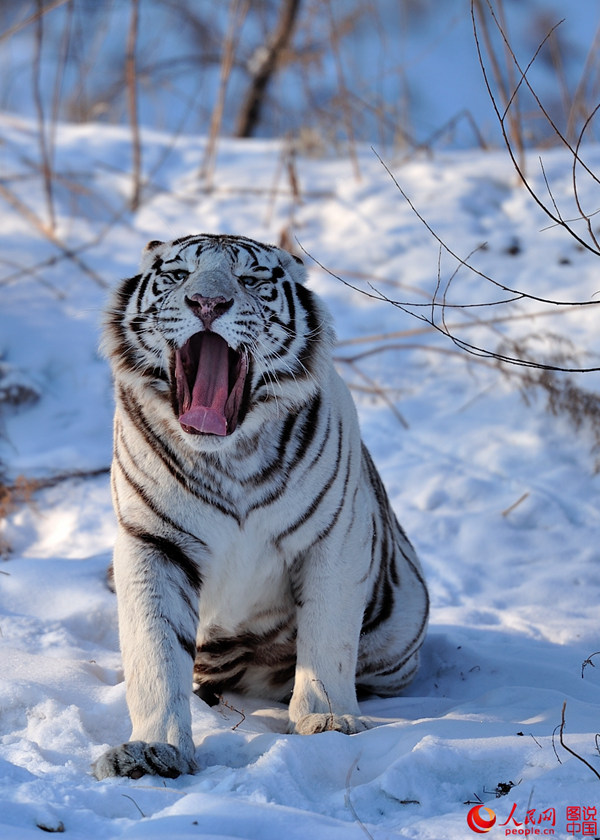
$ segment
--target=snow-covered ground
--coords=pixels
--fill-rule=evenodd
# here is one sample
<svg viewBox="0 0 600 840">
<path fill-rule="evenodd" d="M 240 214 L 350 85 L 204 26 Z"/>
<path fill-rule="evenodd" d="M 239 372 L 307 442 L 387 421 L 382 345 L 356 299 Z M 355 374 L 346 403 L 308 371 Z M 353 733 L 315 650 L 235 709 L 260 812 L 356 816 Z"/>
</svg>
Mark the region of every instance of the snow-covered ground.
<svg viewBox="0 0 600 840">
<path fill-rule="evenodd" d="M 284 707 L 234 695 L 214 710 L 193 699 L 193 719 L 200 773 L 174 780 L 152 779 L 95 781 L 89 765 L 107 746 L 128 738 L 129 728 L 118 646 L 116 604 L 104 581 L 115 529 L 109 494 L 112 398 L 108 368 L 97 352 L 99 318 L 110 284 L 137 271 L 139 251 L 147 240 L 203 231 L 238 233 L 277 243 L 285 230 L 293 243 L 346 281 L 369 291 L 369 282 L 396 301 L 429 301 L 438 281 L 438 244 L 410 208 L 370 148 L 358 148 L 360 179 L 348 159 L 296 159 L 300 197 L 291 195 L 278 141 L 220 141 L 212 191 L 204 190 L 196 175 L 204 155 L 204 141 L 144 133 L 144 163 L 153 172 L 136 215 L 123 211 L 129 191 L 129 133 L 119 128 L 62 125 L 57 132 L 55 195 L 58 227 L 50 237 L 14 203 L 0 203 L 2 246 L 0 269 L 0 387 L 10 381 L 40 397 L 17 407 L 1 405 L 0 460 L 10 481 L 79 472 L 96 475 L 60 480 L 11 510 L 0 533 L 10 552 L 0 567 L 0 837 L 20 840 L 63 829 L 68 838 L 208 838 L 352 840 L 395 837 L 448 839 L 475 836 L 466 816 L 479 800 L 496 815 L 490 838 L 527 830 L 561 837 L 594 835 L 600 785 L 592 770 L 560 746 L 558 729 L 566 700 L 564 742 L 600 771 L 595 734 L 600 728 L 600 669 L 581 664 L 600 647 L 600 493 L 591 432 L 549 412 L 542 392 L 520 390 L 519 368 L 505 375 L 490 360 L 472 357 L 396 307 L 359 294 L 310 261 L 311 283 L 333 309 L 339 338 L 338 367 L 354 388 L 364 434 L 389 490 L 396 510 L 421 555 L 431 590 L 433 615 L 418 678 L 401 698 L 365 700 L 361 708 L 376 726 L 353 737 L 330 733 L 307 737 L 286 735 Z M 506 154 L 466 151 L 389 167 L 424 217 L 451 248 L 463 257 L 486 241 L 472 259 L 480 269 L 508 287 L 559 300 L 597 300 L 599 261 L 546 219 L 516 180 Z M 598 366 L 597 310 L 529 303 L 446 313 L 465 341 L 494 350 L 508 339 L 519 341 L 537 358 L 569 338 L 582 355 L 577 366 Z M 1 160 L 7 187 L 42 220 L 46 202 L 39 175 L 30 164 L 36 153 L 34 125 L 3 116 Z M 570 156 L 556 151 L 543 155 L 546 174 L 566 218 L 573 216 Z M 448 292 L 451 302 L 472 303 L 498 299 L 498 291 L 463 268 Z M 598 192 L 582 182 L 582 203 L 591 211 L 598 207 Z M 545 188 L 534 153 L 528 167 L 541 194 Z M 442 288 L 457 266 L 445 256 L 440 267 Z M 598 386 L 597 373 L 573 380 L 591 391 Z M 587 161 L 598 171 L 600 148 L 588 148 Z"/>
</svg>

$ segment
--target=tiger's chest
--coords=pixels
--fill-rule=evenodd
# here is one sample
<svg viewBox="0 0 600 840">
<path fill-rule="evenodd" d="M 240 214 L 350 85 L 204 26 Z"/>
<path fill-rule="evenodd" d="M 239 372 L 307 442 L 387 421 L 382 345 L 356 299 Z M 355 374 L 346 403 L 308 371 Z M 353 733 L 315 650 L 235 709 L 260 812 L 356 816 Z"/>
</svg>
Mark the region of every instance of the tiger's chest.
<svg viewBox="0 0 600 840">
<path fill-rule="evenodd" d="M 234 624 L 249 622 L 257 615 L 274 610 L 292 611 L 293 607 L 289 578 L 289 567 L 300 549 L 281 539 L 289 521 L 291 511 L 298 505 L 298 488 L 285 485 L 284 476 L 272 476 L 267 486 L 259 481 L 247 481 L 227 473 L 235 472 L 235 465 L 228 471 L 212 469 L 208 466 L 177 475 L 164 464 L 154 463 L 153 485 L 146 484 L 147 501 L 159 512 L 165 511 L 163 521 L 170 520 L 174 536 L 185 534 L 186 550 L 196 560 L 202 579 L 201 606 L 202 626 L 223 625 L 223 616 L 230 617 Z M 138 495 L 132 498 L 132 504 L 139 505 Z"/>
<path fill-rule="evenodd" d="M 273 615 L 292 615 L 295 608 L 288 566 L 281 554 L 274 549 L 273 545 L 259 539 L 256 531 L 247 532 L 244 528 L 229 533 L 216 547 L 204 565 L 203 585 L 200 598 L 200 636 L 216 627 L 226 634 L 238 632 L 241 625 L 254 630 L 269 617 L 269 624 Z"/>
<path fill-rule="evenodd" d="M 335 487 L 327 494 L 322 491 L 330 485 L 331 455 L 317 439 L 313 450 L 288 463 L 267 434 L 250 453 L 233 452 L 225 459 L 197 452 L 185 458 L 170 441 L 169 449 L 161 450 L 159 443 L 154 446 L 131 424 L 125 431 L 126 446 L 116 445 L 114 479 L 119 510 L 133 521 L 146 518 L 149 506 L 164 523 L 172 523 L 173 528 L 197 539 L 199 556 L 218 557 L 223 564 L 233 564 L 242 556 L 246 565 L 265 564 L 265 556 L 276 566 L 289 564 L 308 547 L 321 521 L 328 521 L 339 504 L 340 491 Z M 310 509 L 311 527 L 303 530 L 297 527 Z"/>
</svg>

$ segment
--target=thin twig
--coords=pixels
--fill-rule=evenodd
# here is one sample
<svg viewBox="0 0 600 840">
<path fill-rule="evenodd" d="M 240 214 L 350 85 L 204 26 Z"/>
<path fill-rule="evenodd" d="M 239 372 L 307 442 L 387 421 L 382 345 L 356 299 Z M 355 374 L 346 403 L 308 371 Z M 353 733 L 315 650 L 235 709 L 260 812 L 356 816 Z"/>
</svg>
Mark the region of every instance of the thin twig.
<svg viewBox="0 0 600 840">
<path fill-rule="evenodd" d="M 75 470 L 57 474 L 43 478 L 29 478 L 21 476 L 14 483 L 6 484 L 0 484 L 3 491 L 10 493 L 22 493 L 25 488 L 29 492 L 36 492 L 42 490 L 51 488 L 65 481 L 73 480 L 94 478 L 109 474 L 111 467 L 101 467 L 96 469 L 84 470 Z"/>
<path fill-rule="evenodd" d="M 356 150 L 356 139 L 355 135 L 351 109 L 348 97 L 343 65 L 340 52 L 340 35 L 338 26 L 336 24 L 333 8 L 331 0 L 326 0 L 326 4 L 330 27 L 329 36 L 337 79 L 338 88 L 340 89 L 342 110 L 346 133 L 349 141 L 349 151 L 356 179 L 360 180 L 361 175 Z"/>
<path fill-rule="evenodd" d="M 212 112 L 209 136 L 205 152 L 204 159 L 200 173 L 200 177 L 210 185 L 215 165 L 217 142 L 222 123 L 225 101 L 225 97 L 233 66 L 239 35 L 250 5 L 249 0 L 231 0 L 229 14 L 228 30 L 223 43 L 223 51 L 221 65 L 219 85 L 216 102 Z"/>
<path fill-rule="evenodd" d="M 578 136 L 575 148 L 575 153 L 573 157 L 572 174 L 573 192 L 578 210 L 587 223 L 588 234 L 593 242 L 599 254 L 600 252 L 600 244 L 597 239 L 592 226 L 591 219 L 592 214 L 586 214 L 583 210 L 580 201 L 577 183 L 577 162 L 580 160 L 579 155 L 579 150 L 585 133 L 588 127 L 600 109 L 600 102 L 587 117 Z"/>
<path fill-rule="evenodd" d="M 486 359 L 495 359 L 504 363 L 526 368 L 573 373 L 583 373 L 600 371 L 600 367 L 567 367 L 551 364 L 544 364 L 531 359 L 527 359 L 483 348 L 447 333 L 443 328 L 426 316 L 413 311 L 412 307 L 420 304 L 403 303 L 393 300 L 371 285 L 372 294 L 353 285 L 328 269 L 305 249 L 302 245 L 298 243 L 303 252 L 328 274 L 354 290 L 377 301 L 389 303 L 409 315 L 429 325 L 436 331 L 449 338 L 460 349 L 475 357 Z M 502 288 L 508 289 L 467 264 L 451 251 L 420 214 L 403 191 L 394 177 L 382 161 L 382 163 L 417 216 L 434 236 L 453 257 L 476 273 Z M 559 306 L 592 306 L 600 303 L 600 301 L 572 302 L 563 302 L 553 301 L 517 292 L 518 297 L 514 299 L 526 298 Z M 468 308 L 467 304 L 459 308 Z M 430 308 L 430 303 L 424 305 Z M 495 304 L 485 304 L 491 306 Z"/>
<path fill-rule="evenodd" d="M 220 703 L 228 709 L 234 712 L 240 716 L 240 720 L 232 727 L 232 731 L 234 731 L 245 721 L 246 717 L 244 712 L 236 708 L 231 704 L 221 695 L 219 698 Z"/>
<path fill-rule="evenodd" d="M 126 794 L 120 794 L 124 797 L 130 800 L 135 806 L 140 814 L 142 818 L 146 818 L 146 816 L 137 803 L 130 795 Z"/>
<path fill-rule="evenodd" d="M 582 680 L 584 677 L 584 672 L 585 668 L 589 665 L 590 666 L 595 667 L 594 663 L 592 662 L 592 658 L 596 656 L 600 655 L 600 651 L 598 651 L 593 653 L 582 662 L 581 672 Z"/>
<path fill-rule="evenodd" d="M 511 75 L 509 82 L 510 87 L 505 84 L 501 68 L 494 48 L 484 12 L 482 0 L 473 0 L 473 4 L 476 4 L 479 13 L 481 30 L 491 64 L 495 81 L 505 104 L 503 119 L 508 115 L 511 132 L 518 150 L 521 168 L 524 172 L 525 158 L 522 126 L 519 113 L 515 114 L 510 109 L 520 85 L 516 85 Z M 505 62 L 510 75 L 512 68 L 510 62 Z M 492 16 L 497 26 L 498 23 L 492 11 Z M 510 88 L 514 89 L 511 96 Z"/>
<path fill-rule="evenodd" d="M 533 739 L 537 746 L 541 749 L 543 749 L 543 748 L 542 744 L 538 741 L 532 733 L 529 733 L 530 737 Z"/>
<path fill-rule="evenodd" d="M 559 738 L 561 746 L 569 753 L 586 765 L 596 776 L 600 781 L 600 773 L 585 759 L 572 749 L 565 744 L 563 736 L 565 723 L 566 701 L 564 701 L 562 709 L 561 722 L 559 730 Z"/>
<path fill-rule="evenodd" d="M 59 236 L 47 225 L 11 190 L 0 182 L 0 196 L 16 210 L 31 224 L 36 228 L 54 245 L 62 252 L 64 256 L 70 259 L 84 272 L 89 276 L 102 288 L 108 288 L 108 283 L 84 262 L 78 255 L 76 249 L 72 249 L 62 242 Z"/>
<path fill-rule="evenodd" d="M 478 59 L 483 75 L 486 88 L 499 123 L 504 141 L 512 163 L 521 181 L 538 206 L 555 222 L 565 228 L 572 237 L 582 246 L 598 256 L 597 248 L 578 235 L 575 230 L 564 222 L 559 216 L 555 215 L 539 197 L 529 182 L 525 174 L 523 166 L 517 161 L 505 123 L 508 108 L 501 113 L 488 76 L 479 39 L 479 32 L 475 14 L 475 0 L 471 0 L 471 14 L 473 30 Z M 561 132 L 542 103 L 528 79 L 528 72 L 543 46 L 559 24 L 555 25 L 542 41 L 525 70 L 522 69 L 511 47 L 505 31 L 495 16 L 490 0 L 485 0 L 500 34 L 521 77 L 518 84 L 513 92 L 509 105 L 522 84 L 526 85 L 541 112 L 559 139 L 590 176 L 598 183 L 600 180 L 580 157 L 578 152 Z M 478 7 L 481 0 L 477 0 Z"/>
<path fill-rule="evenodd" d="M 551 740 L 552 747 L 556 758 L 559 764 L 563 764 L 559 756 L 556 748 L 555 739 L 556 734 L 560 727 L 560 724 L 557 724 L 553 730 Z"/>
<path fill-rule="evenodd" d="M 382 387 L 374 380 L 370 377 L 356 365 L 354 359 L 344 358 L 336 358 L 335 360 L 346 364 L 371 386 L 371 392 L 381 398 L 392 412 L 395 417 L 405 429 L 409 429 L 409 424 Z M 363 355 L 369 355 L 368 351 Z M 382 350 L 388 348 L 379 348 Z"/>
<path fill-rule="evenodd" d="M 542 310 L 531 313 L 527 313 L 507 315 L 495 318 L 479 319 L 465 323 L 452 324 L 449 328 L 453 330 L 458 328 L 467 329 L 474 327 L 491 327 L 504 323 L 511 323 L 523 320 L 531 321 L 541 318 L 559 315 L 569 312 L 568 308 L 562 309 Z M 414 328 L 409 330 L 396 331 L 364 336 L 355 336 L 351 338 L 338 340 L 336 348 L 359 344 L 371 344 L 404 338 L 411 338 L 421 335 L 426 335 L 433 330 L 429 322 L 427 326 Z"/>
<path fill-rule="evenodd" d="M 312 681 L 318 684 L 321 688 L 325 696 L 328 705 L 329 711 L 329 719 L 327 727 L 328 730 L 333 730 L 334 726 L 334 714 L 332 706 L 329 695 L 327 691 L 323 682 L 319 679 L 313 679 Z"/>
<path fill-rule="evenodd" d="M 370 840 L 374 840 L 374 838 L 358 815 L 350 797 L 350 783 L 351 777 L 358 764 L 360 756 L 358 756 L 351 765 L 346 776 L 345 795 L 345 803 L 356 822 Z"/>
<path fill-rule="evenodd" d="M 23 20 L 17 23 L 0 35 L 0 43 L 3 41 L 8 39 L 21 30 L 33 23 L 40 17 L 70 1 L 68 0 L 53 0 L 53 2 L 49 2 L 47 5 L 43 6 Z"/>
<path fill-rule="evenodd" d="M 507 508 L 501 512 L 502 517 L 507 517 L 512 512 L 522 503 L 528 498 L 530 494 L 529 492 L 525 492 L 524 494 Z"/>
<path fill-rule="evenodd" d="M 446 347 L 441 347 L 425 343 L 407 342 L 386 343 L 374 348 L 363 351 L 352 356 L 334 356 L 334 362 L 352 365 L 355 363 L 371 356 L 386 352 L 400 352 L 416 350 L 464 359 L 464 355 L 461 351 Z M 476 357 L 471 362 L 487 366 L 494 366 L 490 360 L 485 358 Z"/>
<path fill-rule="evenodd" d="M 373 152 L 380 162 L 411 209 L 445 251 L 454 259 L 474 273 L 503 291 L 514 296 L 511 300 L 500 301 L 501 304 L 522 299 L 530 300 L 555 306 L 567 306 L 582 307 L 599 305 L 600 301 L 569 301 L 555 300 L 534 295 L 507 286 L 478 270 L 464 259 L 458 256 L 440 237 L 417 209 L 394 175 L 375 149 L 371 147 Z M 557 223 L 564 225 L 561 219 L 557 219 L 550 214 Z M 486 306 L 497 305 L 497 302 L 485 304 Z M 457 308 L 466 308 L 464 304 Z"/>
</svg>

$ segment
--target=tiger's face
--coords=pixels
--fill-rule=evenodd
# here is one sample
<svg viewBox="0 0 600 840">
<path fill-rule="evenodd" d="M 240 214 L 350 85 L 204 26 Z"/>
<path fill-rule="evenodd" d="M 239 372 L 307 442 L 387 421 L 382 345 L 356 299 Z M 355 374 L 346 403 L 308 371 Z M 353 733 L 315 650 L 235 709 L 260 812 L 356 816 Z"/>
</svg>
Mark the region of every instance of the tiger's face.
<svg viewBox="0 0 600 840">
<path fill-rule="evenodd" d="M 323 346 L 330 347 L 329 318 L 319 302 L 302 284 L 306 276 L 302 262 L 285 251 L 242 237 L 199 235 L 169 242 L 150 241 L 143 253 L 140 275 L 121 284 L 108 324 L 108 351 L 116 370 L 142 377 L 158 392 L 168 393 L 173 411 L 183 431 L 189 435 L 230 436 L 240 427 L 253 407 L 273 401 L 289 410 L 296 394 L 308 389 L 317 374 Z"/>
</svg>

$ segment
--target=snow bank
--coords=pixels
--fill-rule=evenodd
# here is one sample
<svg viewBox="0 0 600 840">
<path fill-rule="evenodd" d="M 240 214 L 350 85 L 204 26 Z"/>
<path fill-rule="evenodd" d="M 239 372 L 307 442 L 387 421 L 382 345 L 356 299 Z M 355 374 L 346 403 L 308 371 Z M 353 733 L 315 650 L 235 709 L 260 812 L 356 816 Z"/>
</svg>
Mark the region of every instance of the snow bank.
<svg viewBox="0 0 600 840">
<path fill-rule="evenodd" d="M 94 781 L 89 765 L 106 747 L 129 736 L 116 626 L 116 604 L 103 579 L 115 533 L 106 473 L 110 461 L 112 399 L 108 368 L 97 352 L 99 318 L 109 284 L 136 271 L 139 251 L 146 240 L 200 232 L 232 232 L 276 242 L 285 229 L 320 263 L 368 292 L 370 282 L 394 300 L 427 302 L 437 283 L 438 247 L 369 149 L 359 150 L 360 181 L 347 159 L 297 160 L 302 201 L 298 204 L 278 174 L 281 149 L 276 142 L 220 142 L 213 191 L 204 191 L 195 174 L 203 153 L 203 140 L 183 139 L 167 152 L 171 138 L 147 134 L 146 159 L 167 156 L 146 189 L 141 211 L 112 224 L 128 193 L 128 134 L 114 128 L 61 126 L 57 139 L 57 171 L 86 179 L 85 196 L 62 186 L 57 193 L 58 235 L 78 256 L 78 264 L 13 209 L 1 206 L 4 247 L 0 320 L 0 359 L 17 379 L 32 383 L 39 398 L 18 407 L 3 406 L 0 457 L 11 479 L 83 473 L 42 490 L 10 512 L 0 534 L 13 551 L 0 568 L 0 833 L 7 838 L 39 837 L 40 827 L 78 838 L 261 838 L 468 838 L 467 812 L 479 799 L 497 815 L 490 838 L 515 830 L 552 828 L 558 838 L 584 833 L 583 819 L 567 821 L 567 807 L 594 808 L 600 796 L 597 779 L 589 768 L 561 748 L 556 730 L 566 700 L 565 742 L 598 769 L 595 741 L 600 705 L 600 672 L 584 662 L 598 647 L 600 509 L 591 433 L 547 412 L 543 396 L 523 400 L 516 375 L 505 377 L 493 363 L 471 357 L 395 307 L 362 296 L 311 263 L 311 284 L 328 300 L 337 322 L 339 368 L 354 388 L 365 438 L 384 477 L 399 516 L 422 556 L 432 595 L 432 622 L 417 680 L 400 699 L 367 699 L 361 707 L 376 726 L 354 737 L 331 733 L 308 737 L 286 735 L 284 707 L 235 696 L 214 710 L 193 699 L 193 721 L 201 773 L 176 780 Z M 547 221 L 519 186 L 504 155 L 470 152 L 408 162 L 393 173 L 429 223 L 462 257 L 487 242 L 473 257 L 479 268 L 507 286 L 562 299 L 588 299 L 598 290 L 597 261 Z M 524 342 L 536 353 L 551 344 L 542 334 L 559 334 L 589 354 L 597 353 L 596 309 L 551 308 L 535 302 L 446 316 L 464 338 L 494 349 L 506 339 Z M 7 118 L 2 125 L 13 188 L 42 216 L 44 196 L 26 161 L 33 127 Z M 450 288 L 452 302 L 497 300 L 499 290 L 463 269 Z M 571 160 L 556 151 L 543 158 L 556 200 L 568 211 Z M 441 268 L 443 281 L 455 270 L 446 257 Z M 594 389 L 598 380 L 591 374 L 577 383 Z M 598 166 L 600 149 L 591 149 L 588 159 Z"/>
</svg>

